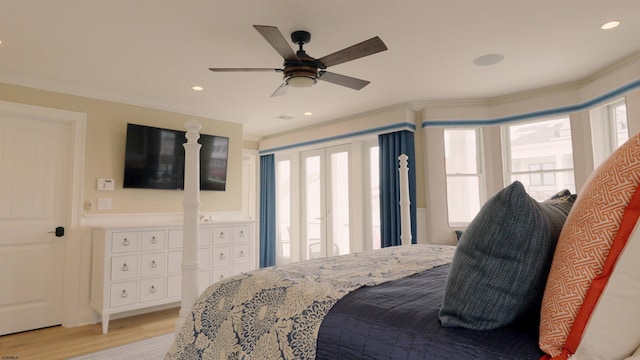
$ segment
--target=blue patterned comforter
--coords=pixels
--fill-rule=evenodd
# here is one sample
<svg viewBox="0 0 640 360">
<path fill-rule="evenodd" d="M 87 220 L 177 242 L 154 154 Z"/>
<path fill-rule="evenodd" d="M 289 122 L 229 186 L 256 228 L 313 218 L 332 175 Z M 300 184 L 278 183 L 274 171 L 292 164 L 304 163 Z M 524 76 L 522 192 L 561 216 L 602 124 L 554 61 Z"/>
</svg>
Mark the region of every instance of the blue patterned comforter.
<svg viewBox="0 0 640 360">
<path fill-rule="evenodd" d="M 363 286 L 372 286 L 412 275 L 451 262 L 455 248 L 450 246 L 422 245 L 393 247 L 334 257 L 306 261 L 262 269 L 235 276 L 210 286 L 200 297 L 165 358 L 167 360 L 182 359 L 315 359 L 318 331 L 325 316 L 337 301 L 347 294 Z"/>
</svg>

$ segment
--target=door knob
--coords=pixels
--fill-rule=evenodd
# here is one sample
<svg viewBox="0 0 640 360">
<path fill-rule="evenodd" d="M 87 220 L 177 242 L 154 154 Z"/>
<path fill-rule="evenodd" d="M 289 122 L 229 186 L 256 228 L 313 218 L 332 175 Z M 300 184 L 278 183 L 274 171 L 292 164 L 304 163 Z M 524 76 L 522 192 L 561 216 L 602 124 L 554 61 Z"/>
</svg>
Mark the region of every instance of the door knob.
<svg viewBox="0 0 640 360">
<path fill-rule="evenodd" d="M 60 237 L 64 236 L 65 232 L 65 228 L 60 226 L 55 228 L 55 231 L 51 231 L 48 233 L 54 233 L 56 237 Z"/>
</svg>

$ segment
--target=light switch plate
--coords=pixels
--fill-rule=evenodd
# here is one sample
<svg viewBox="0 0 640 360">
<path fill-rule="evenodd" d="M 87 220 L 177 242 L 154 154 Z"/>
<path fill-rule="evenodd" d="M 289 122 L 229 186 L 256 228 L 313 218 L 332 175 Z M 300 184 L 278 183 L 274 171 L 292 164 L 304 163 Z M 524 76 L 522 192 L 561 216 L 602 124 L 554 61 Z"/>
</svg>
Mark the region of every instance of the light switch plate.
<svg viewBox="0 0 640 360">
<path fill-rule="evenodd" d="M 111 210 L 112 206 L 112 198 L 98 198 L 98 210 Z"/>
<path fill-rule="evenodd" d="M 102 191 L 114 191 L 115 187 L 115 183 L 114 179 L 98 178 L 97 181 L 97 190 Z"/>
</svg>

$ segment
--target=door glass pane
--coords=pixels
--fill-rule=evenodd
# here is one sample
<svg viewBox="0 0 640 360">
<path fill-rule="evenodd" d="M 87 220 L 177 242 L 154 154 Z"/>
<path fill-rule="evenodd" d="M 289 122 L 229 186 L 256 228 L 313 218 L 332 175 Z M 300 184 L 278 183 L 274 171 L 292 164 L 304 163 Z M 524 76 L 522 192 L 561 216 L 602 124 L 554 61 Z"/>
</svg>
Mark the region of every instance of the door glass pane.
<svg viewBox="0 0 640 360">
<path fill-rule="evenodd" d="M 622 103 L 622 104 L 615 106 L 614 110 L 616 141 L 617 141 L 616 148 L 620 146 L 626 142 L 629 138 L 628 124 L 627 120 L 626 103 Z"/>
<path fill-rule="evenodd" d="M 370 181 L 371 211 L 372 243 L 373 249 L 381 249 L 380 219 L 380 197 L 379 174 L 379 147 L 371 147 L 369 156 L 370 164 Z"/>
<path fill-rule="evenodd" d="M 328 256 L 346 254 L 350 253 L 349 220 L 349 159 L 347 151 L 346 152 L 332 153 L 330 157 L 331 171 L 331 222 L 332 228 L 330 229 L 333 242 L 332 249 L 327 250 Z"/>
<path fill-rule="evenodd" d="M 322 246 L 321 242 L 322 236 L 321 230 L 322 220 L 321 197 L 321 184 L 320 173 L 321 167 L 320 156 L 312 156 L 305 158 L 305 190 L 306 217 L 305 221 L 306 225 L 306 232 L 305 236 L 306 244 L 306 259 L 310 259 L 322 257 Z"/>
<path fill-rule="evenodd" d="M 277 199 L 276 201 L 277 211 L 278 233 L 276 245 L 276 264 L 281 264 L 291 262 L 291 247 L 290 224 L 291 214 L 290 207 L 291 201 L 290 188 L 290 160 L 277 162 L 276 177 L 277 181 L 276 188 Z"/>
</svg>

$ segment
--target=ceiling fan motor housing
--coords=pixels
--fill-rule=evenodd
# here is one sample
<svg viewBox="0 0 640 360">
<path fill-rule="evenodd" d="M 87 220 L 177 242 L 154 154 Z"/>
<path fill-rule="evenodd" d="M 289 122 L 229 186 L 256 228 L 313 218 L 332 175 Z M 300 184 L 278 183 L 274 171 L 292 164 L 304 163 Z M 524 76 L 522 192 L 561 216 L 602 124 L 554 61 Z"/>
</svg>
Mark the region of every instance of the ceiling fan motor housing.
<svg viewBox="0 0 640 360">
<path fill-rule="evenodd" d="M 288 84 L 290 79 L 294 78 L 298 78 L 302 77 L 312 79 L 313 81 L 312 85 L 316 83 L 318 78 L 318 68 L 315 62 L 315 60 L 307 56 L 299 56 L 300 61 L 285 61 L 283 73 L 284 73 L 284 82 Z"/>
</svg>

